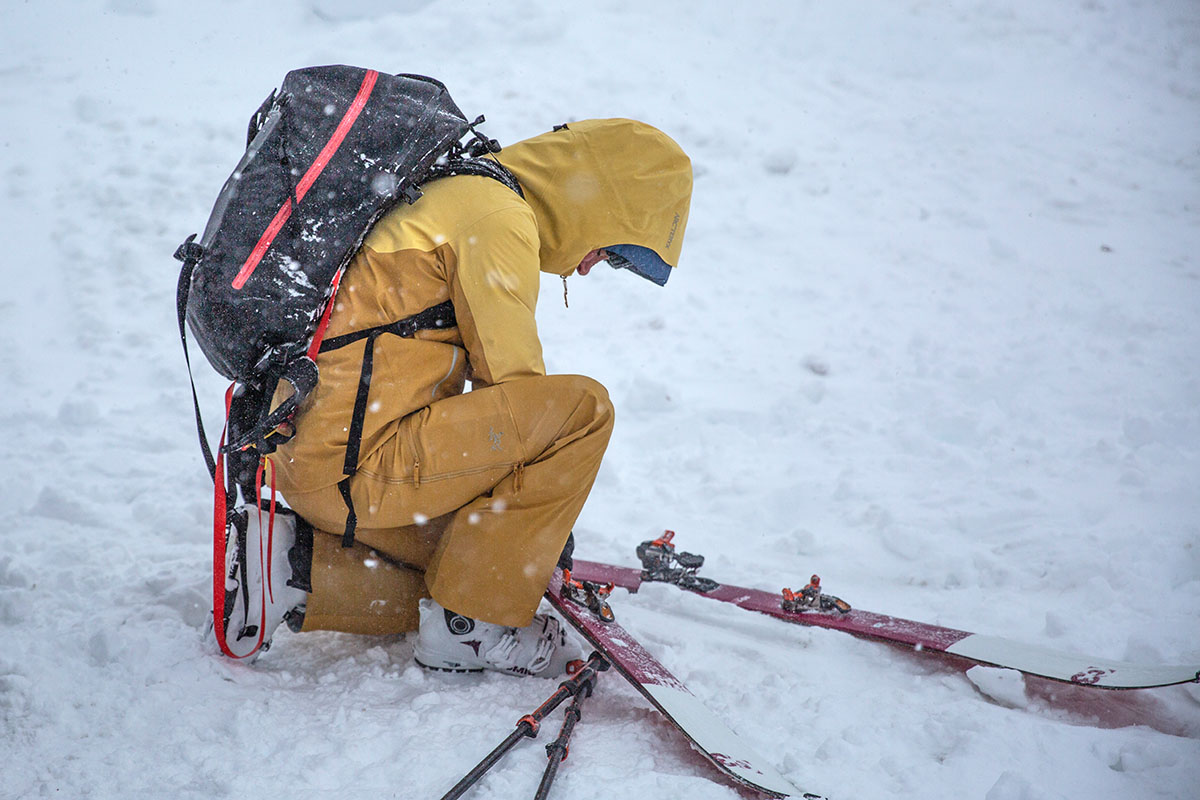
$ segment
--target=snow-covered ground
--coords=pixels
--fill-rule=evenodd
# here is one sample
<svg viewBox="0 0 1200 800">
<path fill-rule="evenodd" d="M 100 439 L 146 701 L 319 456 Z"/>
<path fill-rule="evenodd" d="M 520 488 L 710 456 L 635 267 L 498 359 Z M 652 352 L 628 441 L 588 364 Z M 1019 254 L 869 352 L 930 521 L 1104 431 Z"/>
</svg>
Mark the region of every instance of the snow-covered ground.
<svg viewBox="0 0 1200 800">
<path fill-rule="evenodd" d="M 557 281 L 547 281 L 539 315 L 549 368 L 592 375 L 611 388 L 619 427 L 577 532 L 580 556 L 632 564 L 634 544 L 671 527 L 683 549 L 706 553 L 711 576 L 774 590 L 820 572 L 828 589 L 861 607 L 1123 660 L 1200 663 L 1200 7 L 1192 0 L 893 2 L 598 0 L 589 3 L 312 0 L 284 3 L 9 0 L 0 11 L 0 237 L 6 295 L 0 301 L 0 500 L 0 797 L 438 797 L 555 687 L 550 681 L 433 675 L 414 667 L 410 640 L 281 632 L 272 651 L 251 668 L 208 656 L 201 648 L 210 555 L 210 487 L 194 440 L 189 393 L 174 325 L 175 245 L 204 224 L 216 193 L 240 154 L 247 117 L 291 67 L 339 62 L 441 77 L 467 113 L 487 113 L 490 133 L 508 143 L 574 118 L 629 115 L 662 127 L 693 156 L 697 181 L 683 264 L 665 291 L 607 269 L 573 281 L 567 310 Z M 796 785 L 837 798 L 1195 798 L 1200 791 L 1200 686 L 1117 694 L 1025 686 L 1010 673 L 959 671 L 934 660 L 832 632 L 799 628 L 656 586 L 615 600 L 627 627 Z M 737 798 L 633 690 L 607 675 L 588 706 L 553 797 Z M 545 759 L 540 744 L 526 743 L 488 777 L 475 796 L 532 797 Z M 200 393 L 214 428 L 222 385 L 195 350 Z"/>
</svg>

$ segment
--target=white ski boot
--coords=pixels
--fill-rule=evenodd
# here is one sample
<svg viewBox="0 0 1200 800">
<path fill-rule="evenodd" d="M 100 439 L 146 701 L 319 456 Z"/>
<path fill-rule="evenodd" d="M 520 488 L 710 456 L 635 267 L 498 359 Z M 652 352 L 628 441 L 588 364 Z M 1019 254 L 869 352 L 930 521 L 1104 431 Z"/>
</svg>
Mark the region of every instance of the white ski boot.
<svg viewBox="0 0 1200 800">
<path fill-rule="evenodd" d="M 431 599 L 422 599 L 419 604 L 420 623 L 415 655 L 416 662 L 425 668 L 456 672 L 478 672 L 486 669 L 519 676 L 558 677 L 565 674 L 569 663 L 582 659 L 581 649 L 574 641 L 568 638 L 561 622 L 552 616 L 537 613 L 531 625 L 523 628 L 513 628 L 475 620 L 447 610 Z"/>
<path fill-rule="evenodd" d="M 286 620 L 297 630 L 302 622 L 308 594 L 293 584 L 293 572 L 289 554 L 296 542 L 297 519 L 288 509 L 277 510 L 272 525 L 268 512 L 251 505 L 243 505 L 234 513 L 247 513 L 246 536 L 241 536 L 237 525 L 231 525 L 226 546 L 225 593 L 223 615 L 223 642 L 217 640 L 215 626 L 210 618 L 206 633 L 206 639 L 227 655 L 252 660 L 268 649 L 275 630 Z"/>
</svg>

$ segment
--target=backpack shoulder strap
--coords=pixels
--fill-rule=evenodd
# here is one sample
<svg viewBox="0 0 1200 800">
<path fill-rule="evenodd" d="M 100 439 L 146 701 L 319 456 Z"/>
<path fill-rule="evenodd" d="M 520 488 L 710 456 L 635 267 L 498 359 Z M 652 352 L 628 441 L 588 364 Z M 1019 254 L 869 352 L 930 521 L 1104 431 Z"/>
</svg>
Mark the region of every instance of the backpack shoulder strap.
<svg viewBox="0 0 1200 800">
<path fill-rule="evenodd" d="M 441 178 L 459 175 L 474 175 L 492 178 L 500 182 L 515 192 L 524 200 L 524 193 L 518 181 L 512 172 L 495 160 L 485 157 L 472 158 L 461 155 L 453 155 L 443 163 L 435 165 L 425 183 Z"/>
</svg>

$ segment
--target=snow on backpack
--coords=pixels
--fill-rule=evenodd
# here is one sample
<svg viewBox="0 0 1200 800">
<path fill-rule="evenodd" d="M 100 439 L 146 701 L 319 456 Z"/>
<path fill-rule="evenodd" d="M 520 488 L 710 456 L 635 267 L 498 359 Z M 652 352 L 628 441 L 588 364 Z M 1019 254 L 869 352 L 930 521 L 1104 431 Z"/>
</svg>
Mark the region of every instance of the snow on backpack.
<svg viewBox="0 0 1200 800">
<path fill-rule="evenodd" d="M 214 623 L 221 625 L 226 549 L 231 531 L 239 537 L 245 554 L 246 511 L 235 511 L 237 493 L 261 508 L 264 458 L 294 434 L 293 419 L 299 406 L 317 384 L 317 352 L 368 339 L 341 489 L 349 510 L 343 544 L 351 545 L 356 521 L 348 483 L 357 468 L 359 440 L 370 377 L 373 338 L 384 333 L 411 337 L 419 330 L 454 326 L 454 310 L 448 301 L 387 326 L 322 342 L 342 274 L 373 224 L 398 202 L 416 203 L 422 183 L 454 174 L 476 174 L 495 178 L 520 193 L 516 179 L 494 160 L 477 157 L 501 148 L 474 129 L 484 118 L 468 121 L 439 81 L 418 75 L 393 75 L 351 66 L 321 66 L 290 71 L 250 119 L 246 151 L 221 190 L 202 236 L 190 235 L 174 254 L 183 263 L 176 297 L 179 329 L 190 376 L 186 331 L 189 327 L 211 365 L 233 383 L 226 394 L 226 424 L 215 458 L 208 444 L 193 382 L 192 390 L 201 449 L 214 483 Z M 273 394 L 282 380 L 293 387 L 288 401 L 271 409 Z"/>
</svg>

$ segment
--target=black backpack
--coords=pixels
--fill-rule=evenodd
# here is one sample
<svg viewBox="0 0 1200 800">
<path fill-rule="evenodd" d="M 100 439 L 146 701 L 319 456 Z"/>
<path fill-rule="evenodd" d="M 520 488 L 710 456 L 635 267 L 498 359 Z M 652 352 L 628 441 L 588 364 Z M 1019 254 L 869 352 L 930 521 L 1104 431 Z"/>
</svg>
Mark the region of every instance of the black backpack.
<svg viewBox="0 0 1200 800">
<path fill-rule="evenodd" d="M 202 236 L 191 235 L 174 254 L 183 264 L 176 298 L 180 333 L 187 358 L 187 327 L 216 371 L 234 381 L 227 398 L 227 431 L 218 454 L 229 458 L 227 504 L 232 509 L 238 488 L 247 501 L 258 495 L 260 459 L 295 434 L 291 418 L 317 381 L 317 351 L 382 333 L 410 336 L 421 329 L 453 327 L 456 319 L 449 301 L 382 329 L 362 332 L 321 344 L 340 276 L 375 221 L 398 202 L 416 203 L 422 184 L 439 177 L 465 173 L 491 176 L 521 193 L 515 178 L 494 160 L 477 157 L 500 149 L 498 144 L 475 131 L 483 116 L 469 123 L 440 81 L 417 75 L 390 75 L 359 67 L 325 66 L 290 71 L 250 119 L 245 153 L 220 192 Z M 207 441 L 193 384 L 197 428 L 206 462 L 215 482 L 223 481 Z M 290 399 L 275 410 L 269 405 L 281 380 L 294 387 Z M 358 443 L 352 433 L 347 455 L 347 481 L 357 467 Z M 346 543 L 353 541 L 353 519 L 348 521 Z M 369 383 L 369 362 L 364 358 L 364 384 Z"/>
</svg>

